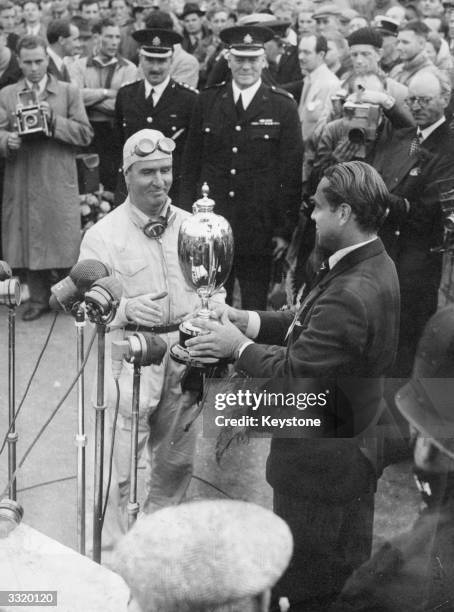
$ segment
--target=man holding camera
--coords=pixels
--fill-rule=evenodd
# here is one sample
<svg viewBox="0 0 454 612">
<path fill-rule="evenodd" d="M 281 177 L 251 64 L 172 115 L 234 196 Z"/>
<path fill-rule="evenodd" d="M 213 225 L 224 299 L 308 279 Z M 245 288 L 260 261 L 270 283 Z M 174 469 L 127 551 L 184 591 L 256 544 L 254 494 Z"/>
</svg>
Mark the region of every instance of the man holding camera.
<svg viewBox="0 0 454 612">
<path fill-rule="evenodd" d="M 448 79 L 440 73 L 426 71 L 418 74 L 411 79 L 407 101 L 417 127 L 395 130 L 388 139 L 382 140 L 378 145 L 371 163 L 382 176 L 392 195 L 390 213 L 383 227 L 381 235 L 388 252 L 396 263 L 401 289 L 401 324 L 398 354 L 394 370 L 394 376 L 406 377 L 410 375 L 418 341 L 429 317 L 436 311 L 442 264 L 441 254 L 434 251 L 443 241 L 443 216 L 440 204 L 441 194 L 452 189 L 452 178 L 454 174 L 454 141 L 452 131 L 445 117 L 445 110 L 450 98 L 451 87 Z"/>
<path fill-rule="evenodd" d="M 3 204 L 3 238 L 4 256 L 13 268 L 27 269 L 27 280 L 30 292 L 30 305 L 22 317 L 27 321 L 37 319 L 48 310 L 52 269 L 61 272 L 72 266 L 77 259 L 80 236 L 80 217 L 75 154 L 75 147 L 86 146 L 90 143 L 93 133 L 88 121 L 80 93 L 74 85 L 58 81 L 47 73 L 48 59 L 45 40 L 32 36 L 26 36 L 21 39 L 18 49 L 19 64 L 24 78 L 0 91 L 0 154 L 6 158 Z M 21 102 L 26 105 L 19 113 Z"/>
</svg>

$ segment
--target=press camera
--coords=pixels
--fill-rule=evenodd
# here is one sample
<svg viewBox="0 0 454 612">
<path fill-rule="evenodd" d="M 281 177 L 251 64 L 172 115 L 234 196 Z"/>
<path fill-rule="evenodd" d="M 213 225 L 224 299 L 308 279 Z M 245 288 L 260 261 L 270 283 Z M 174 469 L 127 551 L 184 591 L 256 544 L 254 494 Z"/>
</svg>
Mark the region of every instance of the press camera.
<svg viewBox="0 0 454 612">
<path fill-rule="evenodd" d="M 348 139 L 353 144 L 362 145 L 375 140 L 377 131 L 381 116 L 381 111 L 379 105 L 364 103 L 355 103 L 348 101 L 343 105 L 343 110 L 344 116 L 349 120 Z"/>
<path fill-rule="evenodd" d="M 50 129 L 48 119 L 44 109 L 40 104 L 37 91 L 31 90 L 25 90 L 27 91 L 18 92 L 16 109 L 17 127 L 18 134 L 23 138 L 29 138 L 39 136 L 50 136 Z"/>
</svg>

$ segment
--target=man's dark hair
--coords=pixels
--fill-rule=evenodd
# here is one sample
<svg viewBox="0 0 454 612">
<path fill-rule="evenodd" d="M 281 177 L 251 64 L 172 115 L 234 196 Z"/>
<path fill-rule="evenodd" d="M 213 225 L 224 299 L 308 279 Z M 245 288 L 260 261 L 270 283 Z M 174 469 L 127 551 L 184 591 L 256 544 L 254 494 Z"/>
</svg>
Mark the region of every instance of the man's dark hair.
<svg viewBox="0 0 454 612">
<path fill-rule="evenodd" d="M 20 55 L 21 49 L 33 49 L 41 47 L 47 52 L 47 45 L 46 40 L 39 36 L 29 35 L 24 35 L 19 41 L 17 45 L 17 55 Z"/>
<path fill-rule="evenodd" d="M 320 35 L 317 35 L 316 38 L 315 52 L 317 53 L 324 52 L 325 56 L 328 51 L 328 45 L 327 40 L 324 36 Z"/>
<path fill-rule="evenodd" d="M 399 28 L 399 32 L 406 31 L 413 31 L 417 35 L 426 39 L 429 33 L 430 33 L 430 29 L 423 21 L 419 20 L 413 20 L 403 24 Z"/>
<path fill-rule="evenodd" d="M 360 161 L 353 161 L 345 163 L 339 163 L 327 169 L 324 175 L 330 183 L 323 190 L 331 209 L 335 210 L 343 203 L 348 204 L 351 208 L 357 223 L 363 231 L 377 231 L 384 220 L 389 200 L 389 192 L 382 178 L 376 170 L 370 165 Z"/>
<path fill-rule="evenodd" d="M 173 30 L 174 26 L 173 21 L 169 13 L 159 10 L 155 10 L 147 16 L 145 20 L 145 27 L 149 29 L 157 28 L 169 30 Z"/>
<path fill-rule="evenodd" d="M 90 6 L 94 4 L 97 4 L 99 8 L 99 4 L 98 0 L 80 0 L 79 6 L 79 10 L 82 11 L 82 7 L 85 6 Z"/>
<path fill-rule="evenodd" d="M 67 20 L 56 19 L 49 22 L 46 33 L 48 41 L 50 45 L 57 43 L 60 37 L 65 38 L 70 37 L 71 33 L 70 26 L 70 22 Z"/>
<path fill-rule="evenodd" d="M 110 27 L 120 27 L 110 18 L 106 18 L 100 20 L 93 24 L 92 31 L 95 34 L 101 34 L 104 29 Z"/>
<path fill-rule="evenodd" d="M 0 2 L 0 12 L 7 10 L 15 9 L 15 5 L 11 2 L 10 1 Z"/>
<path fill-rule="evenodd" d="M 249 15 L 254 13 L 256 9 L 256 6 L 254 0 L 239 0 L 237 5 L 236 10 L 237 15 Z"/>
</svg>

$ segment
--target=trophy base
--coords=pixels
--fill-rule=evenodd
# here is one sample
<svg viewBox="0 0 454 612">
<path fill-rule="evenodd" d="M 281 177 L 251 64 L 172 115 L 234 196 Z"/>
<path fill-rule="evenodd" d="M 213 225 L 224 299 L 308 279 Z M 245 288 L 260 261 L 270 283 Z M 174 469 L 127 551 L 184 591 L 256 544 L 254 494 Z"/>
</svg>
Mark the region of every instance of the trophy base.
<svg viewBox="0 0 454 612">
<path fill-rule="evenodd" d="M 203 363 L 190 355 L 189 351 L 186 347 L 186 341 L 191 338 L 195 337 L 200 334 L 201 329 L 193 324 L 191 321 L 186 321 L 181 324 L 179 328 L 180 342 L 174 345 L 170 348 L 170 355 L 173 360 L 181 364 L 200 369 L 205 369 L 218 364 L 220 359 L 213 357 L 205 357 Z"/>
</svg>

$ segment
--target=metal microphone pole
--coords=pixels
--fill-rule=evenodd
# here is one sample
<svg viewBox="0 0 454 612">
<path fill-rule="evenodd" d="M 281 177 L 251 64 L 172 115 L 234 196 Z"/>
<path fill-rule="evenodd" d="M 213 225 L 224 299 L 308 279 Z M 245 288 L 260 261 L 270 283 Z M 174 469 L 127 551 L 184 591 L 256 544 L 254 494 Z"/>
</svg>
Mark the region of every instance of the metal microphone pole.
<svg viewBox="0 0 454 612">
<path fill-rule="evenodd" d="M 8 393 L 9 415 L 9 433 L 7 437 L 8 447 L 8 467 L 9 489 L 9 499 L 16 501 L 17 497 L 17 484 L 15 475 L 16 469 L 16 451 L 18 435 L 15 429 L 15 381 L 16 377 L 15 358 L 15 330 L 16 312 L 15 308 L 20 304 L 20 285 L 17 279 L 11 279 L 4 282 L 7 288 L 6 295 L 6 303 L 8 306 Z"/>
<path fill-rule="evenodd" d="M 132 410 L 131 435 L 130 477 L 130 483 L 129 498 L 127 506 L 128 522 L 128 530 L 132 527 L 137 519 L 139 511 L 139 504 L 137 500 L 137 483 L 138 461 L 138 441 L 139 419 L 140 391 L 141 367 L 140 363 L 134 362 L 133 385 Z"/>
<path fill-rule="evenodd" d="M 85 556 L 85 532 L 86 510 L 86 453 L 87 437 L 85 433 L 85 410 L 84 387 L 84 372 L 82 371 L 77 384 L 78 414 L 78 430 L 74 440 L 77 447 L 77 536 L 79 553 Z M 85 309 L 79 305 L 75 315 L 75 322 L 77 341 L 77 371 L 81 370 L 84 359 L 84 332 L 86 324 Z"/>
<path fill-rule="evenodd" d="M 93 561 L 101 563 L 101 544 L 103 521 L 103 475 L 104 453 L 104 435 L 105 413 L 106 408 L 104 388 L 105 380 L 105 348 L 106 326 L 114 318 L 122 292 L 121 284 L 113 277 L 109 276 L 100 279 L 93 284 L 90 290 L 85 293 L 85 302 L 88 318 L 96 325 L 98 337 L 97 366 L 97 401 L 95 407 L 95 455 L 94 478 L 93 535 Z"/>
</svg>

